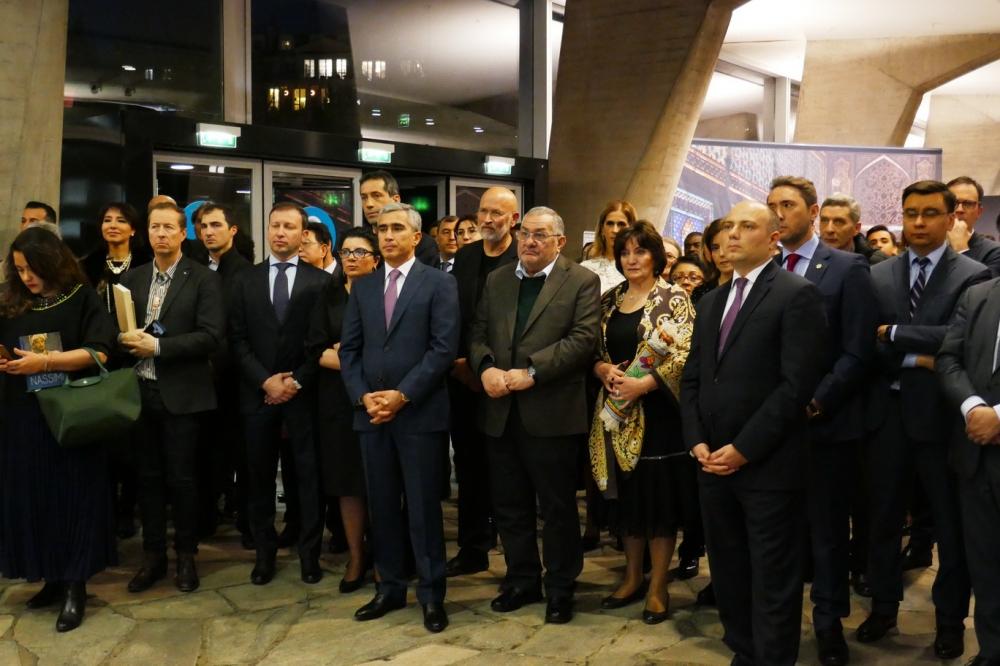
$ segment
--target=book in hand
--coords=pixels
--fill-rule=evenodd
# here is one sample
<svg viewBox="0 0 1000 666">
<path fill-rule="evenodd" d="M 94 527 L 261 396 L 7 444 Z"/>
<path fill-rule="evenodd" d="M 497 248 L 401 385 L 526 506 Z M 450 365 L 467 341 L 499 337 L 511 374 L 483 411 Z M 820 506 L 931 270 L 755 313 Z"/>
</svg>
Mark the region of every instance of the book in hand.
<svg viewBox="0 0 1000 666">
<path fill-rule="evenodd" d="M 120 332 L 125 332 L 133 330 L 137 328 L 134 304 L 130 290 L 120 284 L 115 284 L 112 288 L 114 298 L 116 314 Z"/>
<path fill-rule="evenodd" d="M 63 351 L 60 332 L 55 332 L 30 334 L 19 338 L 19 348 L 40 354 L 55 351 Z M 33 374 L 26 377 L 28 392 L 34 392 L 44 389 L 62 386 L 67 378 L 66 372 L 57 372 L 53 371 Z"/>
</svg>

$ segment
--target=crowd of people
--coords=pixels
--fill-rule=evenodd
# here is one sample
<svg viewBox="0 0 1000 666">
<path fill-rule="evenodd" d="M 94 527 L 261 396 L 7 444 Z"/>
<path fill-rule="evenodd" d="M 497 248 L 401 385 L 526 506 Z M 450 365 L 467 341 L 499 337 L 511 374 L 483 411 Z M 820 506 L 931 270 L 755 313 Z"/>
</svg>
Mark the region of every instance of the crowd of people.
<svg viewBox="0 0 1000 666">
<path fill-rule="evenodd" d="M 976 230 L 984 191 L 972 178 L 914 182 L 901 193 L 902 236 L 877 223 L 862 233 L 863 210 L 849 195 L 832 194 L 820 202 L 814 183 L 798 175 L 774 178 L 766 201 L 744 201 L 681 242 L 665 237 L 627 201 L 611 200 L 598 216 L 593 241 L 574 262 L 560 213 L 542 205 L 524 212 L 509 188 L 485 190 L 476 215 L 424 223 L 385 170 L 360 180 L 365 226 L 327 228 L 291 201 L 276 204 L 267 215 L 267 260 L 253 265 L 253 245 L 229 208 L 208 201 L 193 216 L 199 238 L 188 240 L 186 212 L 164 194 L 148 202 L 145 226 L 134 206 L 116 201 L 100 210 L 101 246 L 79 261 L 61 239 L 54 209 L 29 201 L 4 264 L 0 320 L 0 575 L 45 582 L 28 607 L 60 606 L 56 630 L 71 631 L 84 620 L 87 579 L 117 562 L 117 539 L 134 537 L 136 504 L 141 518 L 143 559 L 127 588 L 141 594 L 168 576 L 171 544 L 175 587 L 186 593 L 198 589 L 197 543 L 212 538 L 221 515 L 231 517 L 256 556 L 249 578 L 257 586 L 274 579 L 278 548 L 296 547 L 303 583 L 320 582 L 324 530 L 350 557 L 339 588 L 345 595 L 364 587 L 373 568 L 376 594 L 354 614 L 362 622 L 404 607 L 412 579 L 428 632 L 447 628 L 446 579 L 485 571 L 499 539 L 506 566 L 492 610 L 501 614 L 544 600 L 546 623 L 569 623 L 584 556 L 607 530 L 625 553 L 624 577 L 601 602 L 602 609 L 642 603 L 641 620 L 654 625 L 670 618 L 669 581 L 694 577 L 706 552 L 711 578 L 697 602 L 717 605 L 734 664 L 794 664 L 799 652 L 804 581 L 811 580 L 812 622 L 820 663 L 833 666 L 851 659 L 841 620 L 849 615 L 851 591 L 871 598 L 871 611 L 854 635 L 859 642 L 877 642 L 896 627 L 906 567 L 926 566 L 937 543 L 935 655 L 959 658 L 973 590 L 979 666 L 1000 665 L 1000 394 L 995 383 L 1000 315 L 1000 245 Z M 142 415 L 127 438 L 79 448 L 61 448 L 44 420 L 32 382 L 40 377 L 93 374 L 95 363 L 135 368 L 141 393 Z M 450 494 L 451 450 L 458 490 L 458 554 L 446 560 L 441 501 Z M 136 328 L 116 327 L 116 284 L 131 290 Z M 279 462 L 286 508 L 283 532 L 276 529 Z M 576 495 L 587 496 L 584 533 Z"/>
</svg>

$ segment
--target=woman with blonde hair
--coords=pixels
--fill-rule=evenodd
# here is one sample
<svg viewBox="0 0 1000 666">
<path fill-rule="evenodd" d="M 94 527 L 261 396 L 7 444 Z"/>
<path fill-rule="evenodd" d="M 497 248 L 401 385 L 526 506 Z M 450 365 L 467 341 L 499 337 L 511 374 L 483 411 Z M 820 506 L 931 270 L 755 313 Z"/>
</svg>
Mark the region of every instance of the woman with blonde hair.
<svg viewBox="0 0 1000 666">
<path fill-rule="evenodd" d="M 622 200 L 613 200 L 606 205 L 599 218 L 593 242 L 585 253 L 585 260 L 580 264 L 600 277 L 602 294 L 626 279 L 615 267 L 614 248 L 615 238 L 620 232 L 636 223 L 637 215 L 634 207 L 629 202 Z"/>
</svg>

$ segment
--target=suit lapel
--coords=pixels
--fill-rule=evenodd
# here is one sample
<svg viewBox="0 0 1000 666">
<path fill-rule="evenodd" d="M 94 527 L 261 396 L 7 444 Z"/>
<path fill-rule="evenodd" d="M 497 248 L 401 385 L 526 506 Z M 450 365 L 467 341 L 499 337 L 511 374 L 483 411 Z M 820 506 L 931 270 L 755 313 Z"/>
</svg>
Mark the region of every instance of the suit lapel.
<svg viewBox="0 0 1000 666">
<path fill-rule="evenodd" d="M 910 323 L 910 302 L 909 298 L 910 286 L 910 256 L 909 252 L 905 252 L 895 259 L 892 268 L 892 272 L 896 287 L 896 291 L 898 314 L 903 323 Z"/>
<path fill-rule="evenodd" d="M 404 281 L 394 308 L 392 318 L 386 332 L 387 338 L 397 325 L 404 311 L 419 290 L 426 277 L 426 270 L 439 270 L 429 268 L 418 261 L 414 263 Z M 383 314 L 384 312 L 384 298 L 383 300 Z"/>
<path fill-rule="evenodd" d="M 568 277 L 569 272 L 565 264 L 566 260 L 560 255 L 557 259 L 554 267 L 550 274 L 547 278 L 529 315 L 521 335 L 523 337 L 542 313 L 548 304 Z"/>
<path fill-rule="evenodd" d="M 927 280 L 916 311 L 914 319 L 920 319 L 922 313 L 926 311 L 926 305 L 932 302 L 937 294 L 941 292 L 953 267 L 954 261 L 956 255 L 948 248 L 946 248 L 937 265 Z"/>
<path fill-rule="evenodd" d="M 806 279 L 818 286 L 825 276 L 832 256 L 832 252 L 824 243 L 820 242 L 808 264 L 805 274 Z"/>
<path fill-rule="evenodd" d="M 176 299 L 187 280 L 191 271 L 191 267 L 187 258 L 182 257 L 169 284 L 163 303 L 158 314 L 158 318 L 162 319 Z"/>
<path fill-rule="evenodd" d="M 742 329 L 751 316 L 754 310 L 764 298 L 771 287 L 771 282 L 779 269 L 772 264 L 768 264 L 758 276 L 738 313 L 725 345 L 719 356 L 720 361 L 731 347 Z"/>
<path fill-rule="evenodd" d="M 719 289 L 711 308 L 707 316 L 708 334 L 708 347 L 711 351 L 711 357 L 715 359 L 721 356 L 718 353 L 719 339 L 721 324 L 726 303 L 733 284 L 731 279 L 724 289 Z"/>
<path fill-rule="evenodd" d="M 154 264 L 150 263 L 145 267 L 141 269 L 137 269 L 138 278 L 136 287 L 132 295 L 135 312 L 137 326 L 142 327 L 146 324 L 145 320 L 149 296 L 149 292 L 154 268 Z"/>
<path fill-rule="evenodd" d="M 977 322 L 977 329 L 981 329 L 982 349 L 977 357 L 983 359 L 982 366 L 989 369 L 983 375 L 988 379 L 998 374 L 991 366 L 996 345 L 998 330 L 1000 326 L 1000 281 L 997 281 L 991 289 L 983 308 L 981 322 Z"/>
</svg>

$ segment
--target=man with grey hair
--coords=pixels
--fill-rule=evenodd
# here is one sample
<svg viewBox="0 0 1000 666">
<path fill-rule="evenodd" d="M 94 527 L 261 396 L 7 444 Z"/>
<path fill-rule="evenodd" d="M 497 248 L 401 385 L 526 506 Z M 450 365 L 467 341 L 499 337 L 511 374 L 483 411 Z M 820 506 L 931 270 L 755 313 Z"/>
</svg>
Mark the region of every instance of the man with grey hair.
<svg viewBox="0 0 1000 666">
<path fill-rule="evenodd" d="M 440 496 L 443 448 L 440 444 L 449 426 L 449 404 L 445 379 L 455 359 L 458 345 L 457 288 L 452 275 L 418 262 L 414 254 L 421 237 L 419 215 L 409 204 L 389 203 L 381 208 L 375 224 L 383 262 L 374 273 L 354 281 L 344 318 L 340 352 L 342 375 L 351 402 L 356 406 L 354 428 L 360 435 L 371 517 L 375 565 L 381 580 L 374 598 L 355 612 L 358 621 L 374 620 L 406 605 L 407 579 L 404 563 L 407 549 L 406 520 L 400 498 L 405 492 L 410 541 L 419 579 L 415 593 L 423 609 L 424 627 L 431 632 L 440 632 L 449 624 L 444 605 L 446 583 L 444 540 Z"/>
<path fill-rule="evenodd" d="M 498 531 L 504 545 L 507 570 L 500 594 L 490 605 L 495 612 L 508 612 L 541 600 L 543 583 L 548 603 L 544 621 L 562 624 L 571 620 L 575 580 L 582 568 L 582 549 L 575 497 L 578 450 L 589 425 L 585 383 L 599 335 L 600 285 L 597 275 L 560 255 L 566 242 L 563 219 L 551 208 L 537 207 L 529 210 L 516 234 L 518 261 L 498 268 L 488 275 L 470 335 L 469 365 L 478 376 L 488 397 L 479 410 L 479 428 L 486 435 L 492 497 Z M 537 547 L 536 524 L 536 496 L 544 522 L 543 535 L 544 580 Z"/>
<path fill-rule="evenodd" d="M 885 254 L 871 247 L 861 232 L 861 207 L 854 198 L 840 193 L 835 193 L 824 200 L 819 210 L 820 228 L 820 236 L 826 245 L 838 250 L 863 255 L 871 266 L 888 258 Z"/>
</svg>

